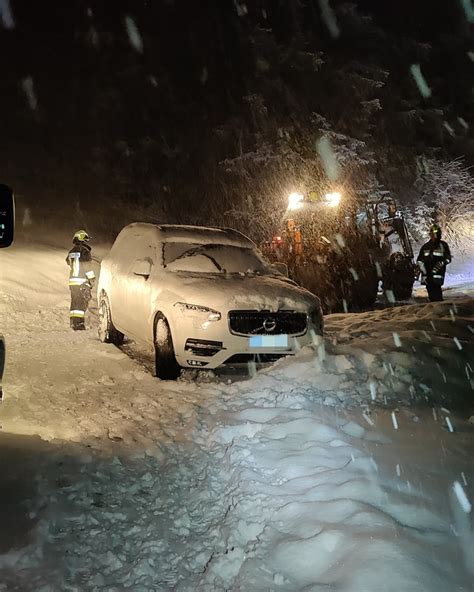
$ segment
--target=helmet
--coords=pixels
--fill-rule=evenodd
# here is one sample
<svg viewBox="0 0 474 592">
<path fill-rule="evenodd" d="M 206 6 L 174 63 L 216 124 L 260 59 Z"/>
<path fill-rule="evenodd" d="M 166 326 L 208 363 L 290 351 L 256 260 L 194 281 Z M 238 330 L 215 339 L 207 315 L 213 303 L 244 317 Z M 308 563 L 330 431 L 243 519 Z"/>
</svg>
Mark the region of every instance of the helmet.
<svg viewBox="0 0 474 592">
<path fill-rule="evenodd" d="M 439 225 L 437 224 L 432 224 L 430 227 L 429 232 L 430 230 L 430 234 L 432 233 L 436 235 L 439 240 L 441 237 L 441 229 Z"/>
<path fill-rule="evenodd" d="M 89 241 L 91 237 L 88 234 L 85 230 L 78 230 L 74 235 L 73 237 L 73 241 L 84 242 Z"/>
</svg>

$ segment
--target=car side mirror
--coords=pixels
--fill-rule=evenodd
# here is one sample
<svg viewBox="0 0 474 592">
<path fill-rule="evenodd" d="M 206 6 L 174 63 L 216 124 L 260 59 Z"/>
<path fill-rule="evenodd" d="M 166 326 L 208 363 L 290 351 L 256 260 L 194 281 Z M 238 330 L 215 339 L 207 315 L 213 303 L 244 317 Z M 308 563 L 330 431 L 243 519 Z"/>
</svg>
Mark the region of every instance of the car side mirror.
<svg viewBox="0 0 474 592">
<path fill-rule="evenodd" d="M 12 189 L 8 186 L 0 183 L 0 248 L 8 247 L 12 244 L 14 236 L 14 220 L 15 216 L 14 207 L 14 199 Z"/>
<path fill-rule="evenodd" d="M 152 262 L 148 259 L 137 259 L 134 263 L 132 267 L 132 271 L 135 275 L 142 276 L 146 279 L 150 276 L 152 267 Z"/>
</svg>

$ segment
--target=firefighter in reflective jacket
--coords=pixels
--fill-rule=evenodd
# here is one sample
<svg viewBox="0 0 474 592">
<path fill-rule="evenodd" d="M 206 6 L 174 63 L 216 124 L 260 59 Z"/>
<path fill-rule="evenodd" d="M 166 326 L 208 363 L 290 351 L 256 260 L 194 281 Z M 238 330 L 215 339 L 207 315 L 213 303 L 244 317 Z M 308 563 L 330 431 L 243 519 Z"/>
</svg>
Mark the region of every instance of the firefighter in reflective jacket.
<svg viewBox="0 0 474 592">
<path fill-rule="evenodd" d="M 435 224 L 430 227 L 430 240 L 422 246 L 417 260 L 421 273 L 421 283 L 426 285 L 428 294 L 430 301 L 443 301 L 442 289 L 446 270 L 446 265 L 450 263 L 452 259 L 449 247 L 446 242 L 441 240 L 441 230 L 439 226 Z"/>
<path fill-rule="evenodd" d="M 66 261 L 70 267 L 69 285 L 71 294 L 70 317 L 70 325 L 73 330 L 85 330 L 85 315 L 91 296 L 92 287 L 95 280 L 95 276 L 92 265 L 91 247 L 86 243 L 91 239 L 85 230 L 79 230 L 74 234 L 73 241 L 73 246 L 66 257 Z"/>
</svg>

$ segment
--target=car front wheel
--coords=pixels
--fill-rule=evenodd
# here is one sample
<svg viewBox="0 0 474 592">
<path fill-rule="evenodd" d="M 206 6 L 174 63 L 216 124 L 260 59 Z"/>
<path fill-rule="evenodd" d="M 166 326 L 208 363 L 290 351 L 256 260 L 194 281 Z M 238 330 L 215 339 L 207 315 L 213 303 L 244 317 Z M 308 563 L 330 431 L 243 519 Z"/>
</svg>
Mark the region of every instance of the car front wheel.
<svg viewBox="0 0 474 592">
<path fill-rule="evenodd" d="M 180 376 L 181 368 L 178 364 L 175 357 L 174 349 L 171 332 L 167 321 L 163 316 L 158 316 L 155 322 L 154 341 L 156 377 L 165 380 L 175 380 Z"/>
<path fill-rule="evenodd" d="M 124 340 L 124 334 L 116 329 L 112 321 L 110 306 L 106 295 L 104 293 L 100 299 L 98 309 L 99 324 L 98 331 L 99 340 L 104 343 L 112 343 L 117 346 L 122 344 Z"/>
</svg>

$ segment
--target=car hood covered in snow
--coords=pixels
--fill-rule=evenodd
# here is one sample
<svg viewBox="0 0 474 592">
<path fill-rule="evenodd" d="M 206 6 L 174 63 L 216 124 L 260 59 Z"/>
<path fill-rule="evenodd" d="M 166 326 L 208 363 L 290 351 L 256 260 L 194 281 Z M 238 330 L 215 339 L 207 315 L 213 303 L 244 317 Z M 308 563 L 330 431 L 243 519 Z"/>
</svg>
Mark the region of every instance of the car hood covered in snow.
<svg viewBox="0 0 474 592">
<path fill-rule="evenodd" d="M 228 309 L 253 309 L 275 311 L 283 309 L 305 312 L 319 306 L 319 299 L 313 294 L 283 276 L 273 275 L 260 276 L 256 275 L 245 274 L 194 274 L 185 272 L 169 273 L 167 280 L 168 289 L 172 290 L 181 301 L 213 308 Z"/>
</svg>

